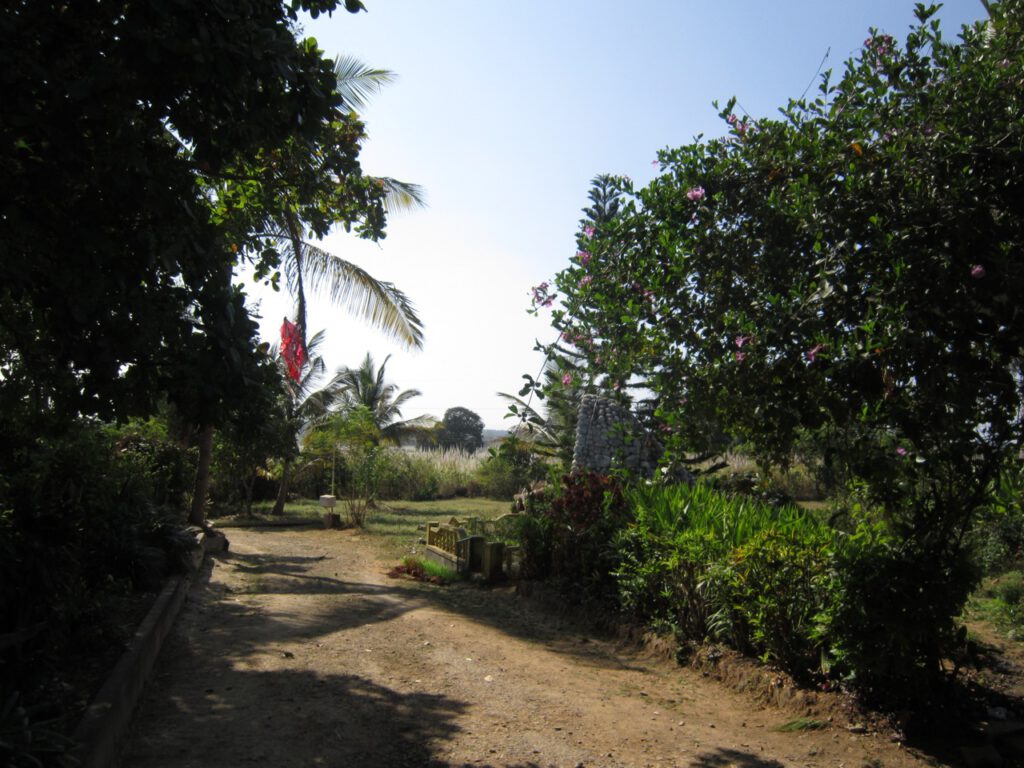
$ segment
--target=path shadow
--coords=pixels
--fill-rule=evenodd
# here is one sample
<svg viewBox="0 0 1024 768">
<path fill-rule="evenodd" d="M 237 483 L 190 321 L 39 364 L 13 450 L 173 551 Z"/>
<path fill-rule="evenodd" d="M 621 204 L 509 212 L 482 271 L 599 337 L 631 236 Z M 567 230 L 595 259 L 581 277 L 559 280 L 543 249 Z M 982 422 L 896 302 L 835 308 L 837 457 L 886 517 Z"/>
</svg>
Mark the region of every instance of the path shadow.
<svg viewBox="0 0 1024 768">
<path fill-rule="evenodd" d="M 768 759 L 748 752 L 724 747 L 704 752 L 696 756 L 687 764 L 689 768 L 710 768 L 731 766 L 737 768 L 785 768 L 784 764 L 772 759 Z"/>
<path fill-rule="evenodd" d="M 209 558 L 202 585 L 195 588 L 215 591 L 223 588 L 210 581 L 211 560 L 246 577 L 246 587 L 210 597 L 223 601 L 248 595 L 324 595 L 338 598 L 326 601 L 314 615 L 307 611 L 293 616 L 261 614 L 261 624 L 246 630 L 254 645 L 270 640 L 307 639 L 366 624 L 391 620 L 406 612 L 429 606 L 458 614 L 554 653 L 571 656 L 579 663 L 599 670 L 608 669 L 647 672 L 645 668 L 609 653 L 604 644 L 589 642 L 596 632 L 564 612 L 555 613 L 542 601 L 532 601 L 520 597 L 507 585 L 490 586 L 466 583 L 441 586 L 404 579 L 390 579 L 384 584 L 359 582 L 313 573 L 314 569 L 330 565 L 332 557 L 285 554 L 249 554 L 228 551 Z M 209 630 L 242 635 L 226 622 Z"/>
<path fill-rule="evenodd" d="M 120 765 L 135 768 L 173 768 L 252 766 L 433 766 L 435 747 L 460 731 L 455 721 L 466 709 L 468 703 L 441 695 L 416 692 L 404 693 L 356 675 L 323 675 L 308 671 L 240 669 L 221 659 L 202 658 L 178 642 L 168 662 L 158 667 L 155 681 L 149 686 L 137 713 Z"/>
</svg>

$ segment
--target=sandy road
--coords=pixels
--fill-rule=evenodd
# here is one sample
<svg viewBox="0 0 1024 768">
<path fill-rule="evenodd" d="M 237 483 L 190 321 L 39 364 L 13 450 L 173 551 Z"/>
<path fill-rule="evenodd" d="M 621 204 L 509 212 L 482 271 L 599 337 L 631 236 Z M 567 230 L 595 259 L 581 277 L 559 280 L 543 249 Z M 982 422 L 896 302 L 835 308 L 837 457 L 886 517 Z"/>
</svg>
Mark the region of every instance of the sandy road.
<svg viewBox="0 0 1024 768">
<path fill-rule="evenodd" d="M 696 673 L 592 636 L 518 598 L 511 589 L 482 589 L 465 583 L 446 588 L 387 578 L 388 563 L 380 561 L 371 540 L 352 531 L 256 529 L 230 531 L 232 551 L 209 559 L 163 651 L 121 758 L 124 768 L 271 766 L 732 766 L 747 768 L 787 766 L 918 766 L 928 764 L 880 736 L 850 734 L 842 727 L 792 733 L 775 730 L 797 714 L 754 706 L 750 699 Z"/>
</svg>

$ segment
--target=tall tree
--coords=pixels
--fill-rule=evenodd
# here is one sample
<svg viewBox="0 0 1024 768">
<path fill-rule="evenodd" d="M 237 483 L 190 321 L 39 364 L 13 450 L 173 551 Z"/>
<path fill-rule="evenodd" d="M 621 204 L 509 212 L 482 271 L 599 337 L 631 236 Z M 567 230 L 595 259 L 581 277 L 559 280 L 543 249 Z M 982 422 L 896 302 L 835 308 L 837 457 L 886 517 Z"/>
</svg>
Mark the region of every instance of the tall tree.
<svg viewBox="0 0 1024 768">
<path fill-rule="evenodd" d="M 484 426 L 483 421 L 478 414 L 464 407 L 455 407 L 446 410 L 437 439 L 440 446 L 446 449 L 458 449 L 471 453 L 482 447 L 483 443 L 482 433 Z"/>
</svg>

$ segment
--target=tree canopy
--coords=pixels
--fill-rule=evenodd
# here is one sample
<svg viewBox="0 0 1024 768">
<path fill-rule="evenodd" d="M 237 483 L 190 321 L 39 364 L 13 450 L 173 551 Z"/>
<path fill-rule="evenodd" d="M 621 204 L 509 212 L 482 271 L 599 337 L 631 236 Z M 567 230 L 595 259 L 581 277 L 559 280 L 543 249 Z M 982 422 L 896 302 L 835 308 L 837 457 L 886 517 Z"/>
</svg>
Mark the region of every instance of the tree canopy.
<svg viewBox="0 0 1024 768">
<path fill-rule="evenodd" d="M 362 126 L 343 111 L 332 65 L 313 41 L 295 39 L 297 11 L 330 12 L 339 5 L 333 0 L 283 3 L 266 1 L 246 5 L 218 0 L 209 3 L 107 2 L 84 4 L 14 2 L 0 14 L 0 68 L 6 102 L 0 120 L 0 167 L 9 181 L 0 199 L 0 257 L 8 269 L 0 293 L 0 346 L 3 350 L 5 407 L 33 397 L 35 403 L 73 413 L 116 415 L 145 411 L 182 374 L 181 352 L 201 344 L 230 371 L 226 381 L 205 369 L 206 401 L 225 401 L 245 380 L 243 360 L 255 347 L 254 332 L 228 276 L 237 259 L 248 252 L 266 275 L 276 268 L 276 252 L 252 238 L 251 222 L 272 205 L 310 205 L 303 183 L 340 184 L 347 194 L 343 215 L 363 221 L 376 233 L 383 224 L 382 193 L 367 186 L 364 197 L 351 198 L 345 179 L 359 187 L 356 159 Z M 286 182 L 294 186 L 261 191 L 241 180 L 242 169 L 262 168 L 289 152 L 312 157 L 327 150 L 341 162 Z M 238 192 L 213 198 L 209 190 L 229 186 Z"/>
<path fill-rule="evenodd" d="M 483 421 L 478 414 L 464 407 L 452 407 L 445 412 L 437 437 L 439 446 L 445 449 L 458 449 L 471 453 L 483 446 L 482 434 L 484 426 Z"/>
<path fill-rule="evenodd" d="M 623 204 L 616 215 L 579 233 L 579 253 L 555 281 L 566 303 L 554 316 L 556 327 L 588 361 L 591 370 L 614 388 L 640 381 L 657 393 L 657 418 L 677 454 L 701 446 L 712 425 L 725 425 L 769 462 L 786 462 L 799 438 L 810 432 L 849 478 L 868 479 L 878 500 L 898 506 L 908 486 L 959 476 L 965 506 L 1020 441 L 1018 369 L 1024 338 L 1019 295 L 1024 295 L 1021 97 L 1021 2 L 993 5 L 992 19 L 965 31 L 961 43 L 943 40 L 933 8 L 917 7 L 918 23 L 903 44 L 873 31 L 837 81 L 826 73 L 816 99 L 792 101 L 776 120 L 739 117 L 731 100 L 721 112 L 727 135 L 660 152 L 661 174 L 641 191 L 620 179 Z"/>
</svg>

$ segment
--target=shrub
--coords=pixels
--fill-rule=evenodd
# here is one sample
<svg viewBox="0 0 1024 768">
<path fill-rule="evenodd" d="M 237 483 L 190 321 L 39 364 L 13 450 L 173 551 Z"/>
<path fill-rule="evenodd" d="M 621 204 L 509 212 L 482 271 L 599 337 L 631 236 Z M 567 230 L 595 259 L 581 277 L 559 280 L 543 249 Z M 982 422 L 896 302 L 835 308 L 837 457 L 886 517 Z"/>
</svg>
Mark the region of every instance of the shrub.
<svg viewBox="0 0 1024 768">
<path fill-rule="evenodd" d="M 956 629 L 952 617 L 959 615 L 977 575 L 966 551 L 925 546 L 898 538 L 883 524 L 861 523 L 855 533 L 836 551 L 836 571 L 823 617 L 823 632 L 828 640 L 837 671 L 870 700 L 890 706 L 929 704 L 941 678 L 941 661 L 957 645 Z"/>
<path fill-rule="evenodd" d="M 790 672 L 805 678 L 815 664 L 823 641 L 816 619 L 828 594 L 831 546 L 836 535 L 812 516 L 794 507 L 777 507 L 741 496 L 727 496 L 704 484 L 636 487 L 627 495 L 636 519 L 618 538 L 620 562 L 617 576 L 621 606 L 635 617 L 676 633 L 681 640 L 699 642 L 709 638 L 727 641 L 739 649 L 776 661 Z"/>
<path fill-rule="evenodd" d="M 532 453 L 526 443 L 514 438 L 507 438 L 496 448 L 488 449 L 488 457 L 476 470 L 476 478 L 483 494 L 489 498 L 511 500 L 514 495 L 532 483 L 547 477 L 548 465 Z"/>
<path fill-rule="evenodd" d="M 552 579 L 561 590 L 583 601 L 606 601 L 614 595 L 615 585 L 613 574 L 619 562 L 614 540 L 628 520 L 628 510 L 621 485 L 615 478 L 590 472 L 577 472 L 562 476 L 556 488 L 528 498 L 526 513 L 521 520 L 518 535 L 523 552 L 524 575 L 531 578 Z"/>
<path fill-rule="evenodd" d="M 1020 564 L 1024 553 L 1024 468 L 1018 466 L 1004 472 L 994 485 L 991 502 L 980 513 L 980 523 L 972 535 L 972 546 L 979 565 L 986 574 L 998 574 Z"/>
</svg>

